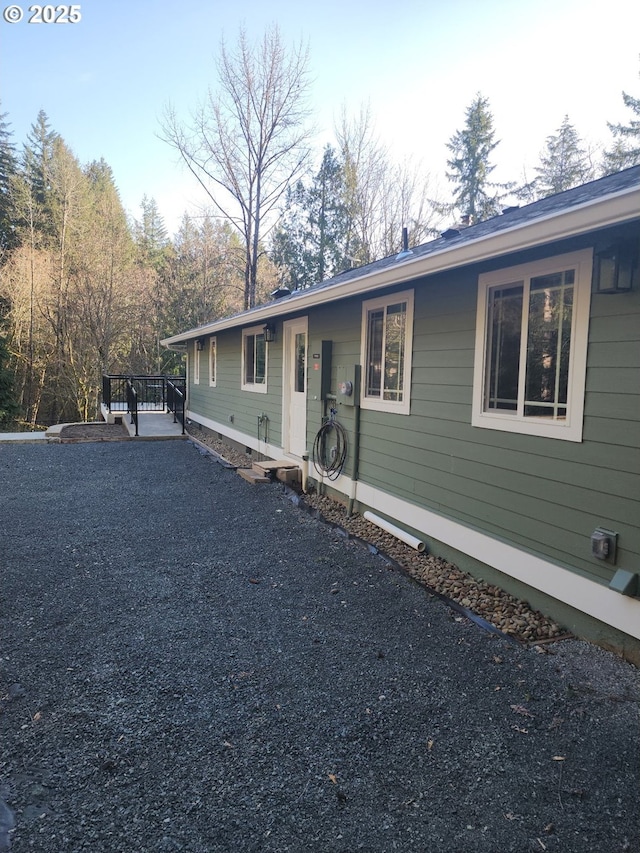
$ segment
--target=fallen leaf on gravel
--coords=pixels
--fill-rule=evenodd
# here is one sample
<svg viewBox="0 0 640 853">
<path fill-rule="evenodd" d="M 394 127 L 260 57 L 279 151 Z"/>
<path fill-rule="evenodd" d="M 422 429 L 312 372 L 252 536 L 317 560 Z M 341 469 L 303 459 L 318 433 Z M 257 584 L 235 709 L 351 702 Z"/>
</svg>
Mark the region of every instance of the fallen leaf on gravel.
<svg viewBox="0 0 640 853">
<path fill-rule="evenodd" d="M 230 742 L 226 740 L 224 741 L 223 742 L 223 746 L 227 747 L 225 748 L 233 749 L 234 747 L 234 745 Z"/>
<path fill-rule="evenodd" d="M 529 733 L 528 729 L 518 727 L 514 725 L 510 727 L 516 731 L 520 733 L 528 734 Z"/>
<path fill-rule="evenodd" d="M 249 581 L 250 583 L 255 584 L 259 584 L 260 582 L 260 580 L 255 578 L 250 578 Z"/>
<path fill-rule="evenodd" d="M 552 760 L 557 761 L 564 761 L 566 760 L 566 756 L 554 756 L 553 755 Z"/>
<path fill-rule="evenodd" d="M 534 718 L 534 715 L 528 709 L 521 705 L 513 704 L 509 706 L 514 712 L 520 714 L 529 718 Z"/>
<path fill-rule="evenodd" d="M 434 741 L 433 739 L 429 739 L 427 743 L 428 750 L 431 751 L 434 745 Z"/>
<path fill-rule="evenodd" d="M 337 784 L 337 777 L 335 774 L 331 773 L 327 775 L 329 779 L 334 785 Z"/>
</svg>

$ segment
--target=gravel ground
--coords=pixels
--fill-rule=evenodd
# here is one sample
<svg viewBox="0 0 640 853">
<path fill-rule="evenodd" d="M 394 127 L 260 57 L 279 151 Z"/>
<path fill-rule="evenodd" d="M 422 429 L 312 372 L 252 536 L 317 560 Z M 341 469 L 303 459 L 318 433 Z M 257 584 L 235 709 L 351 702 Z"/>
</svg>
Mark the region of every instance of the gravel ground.
<svg viewBox="0 0 640 853">
<path fill-rule="evenodd" d="M 297 508 L 277 484 L 253 487 L 188 442 L 98 442 L 74 444 L 0 445 L 1 562 L 0 763 L 0 850 L 25 851 L 123 851 L 291 851 L 487 853 L 638 851 L 639 847 L 639 670 L 604 651 L 573 639 L 529 649 L 482 630 L 375 555 Z"/>
<path fill-rule="evenodd" d="M 349 516 L 344 506 L 325 496 L 310 494 L 304 496 L 304 502 L 319 513 L 323 519 L 371 545 L 392 559 L 415 580 L 456 604 L 471 617 L 477 616 L 504 633 L 526 643 L 541 643 L 570 636 L 565 629 L 550 618 L 498 587 L 476 579 L 453 564 L 425 552 L 421 553 L 356 514 Z M 189 431 L 195 439 L 210 448 L 235 467 L 251 467 L 251 456 L 232 448 L 214 437 L 211 433 L 191 426 Z"/>
</svg>

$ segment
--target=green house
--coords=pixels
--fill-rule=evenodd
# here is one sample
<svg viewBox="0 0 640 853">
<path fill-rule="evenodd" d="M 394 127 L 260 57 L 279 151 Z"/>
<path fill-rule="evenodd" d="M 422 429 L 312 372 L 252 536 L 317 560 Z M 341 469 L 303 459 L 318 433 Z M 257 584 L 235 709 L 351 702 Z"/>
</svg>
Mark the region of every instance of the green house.
<svg viewBox="0 0 640 853">
<path fill-rule="evenodd" d="M 289 458 L 308 468 L 308 478 L 359 511 L 369 509 L 427 543 L 431 551 L 529 601 L 578 634 L 637 656 L 640 644 L 640 165 L 468 227 L 450 230 L 434 241 L 339 275 L 305 290 L 285 293 L 258 308 L 167 338 L 165 346 L 187 348 L 187 417 L 218 435 L 271 459 Z M 320 430 L 331 416 L 340 426 L 344 444 L 316 441 Z M 313 446 L 323 448 L 319 466 L 312 464 Z"/>
</svg>

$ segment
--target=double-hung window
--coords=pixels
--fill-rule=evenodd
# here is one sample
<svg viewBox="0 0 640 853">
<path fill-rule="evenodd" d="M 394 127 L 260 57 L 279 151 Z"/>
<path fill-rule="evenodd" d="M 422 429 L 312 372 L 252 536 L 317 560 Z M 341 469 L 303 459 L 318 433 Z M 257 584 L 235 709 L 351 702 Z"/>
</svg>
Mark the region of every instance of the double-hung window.
<svg viewBox="0 0 640 853">
<path fill-rule="evenodd" d="M 479 282 L 474 381 L 473 426 L 581 441 L 585 385 L 592 264 L 591 249 L 481 275 Z"/>
<path fill-rule="evenodd" d="M 210 338 L 209 351 L 209 384 L 212 388 L 216 386 L 217 355 L 217 340 L 215 336 Z"/>
<path fill-rule="evenodd" d="M 241 386 L 242 390 L 246 390 L 263 393 L 267 393 L 267 347 L 262 326 L 243 330 L 242 337 L 242 381 Z"/>
<path fill-rule="evenodd" d="M 193 384 L 196 385 L 200 383 L 200 362 L 201 354 L 199 342 L 198 340 L 195 340 L 193 344 Z"/>
<path fill-rule="evenodd" d="M 363 302 L 362 335 L 362 385 L 361 406 L 366 408 L 410 414 L 411 361 L 413 321 L 413 290 L 377 298 Z"/>
</svg>

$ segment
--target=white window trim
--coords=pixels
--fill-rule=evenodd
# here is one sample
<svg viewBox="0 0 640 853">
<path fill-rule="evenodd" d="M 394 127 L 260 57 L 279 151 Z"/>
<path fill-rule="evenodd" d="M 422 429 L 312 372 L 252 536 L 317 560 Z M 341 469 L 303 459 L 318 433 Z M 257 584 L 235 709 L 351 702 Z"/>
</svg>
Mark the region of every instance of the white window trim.
<svg viewBox="0 0 640 853">
<path fill-rule="evenodd" d="M 194 339 L 194 344 L 193 373 L 193 385 L 200 385 L 200 366 L 201 352 L 198 348 L 198 341 Z"/>
<path fill-rule="evenodd" d="M 212 336 L 209 341 L 209 387 L 216 387 L 217 377 L 217 340 L 216 336 Z"/>
<path fill-rule="evenodd" d="M 242 330 L 241 357 L 241 390 L 256 393 L 267 393 L 268 377 L 268 357 L 269 345 L 265 342 L 265 383 L 245 383 L 245 341 L 247 337 L 263 334 L 264 326 L 255 326 Z"/>
<path fill-rule="evenodd" d="M 363 301 L 362 306 L 361 351 L 361 361 L 362 369 L 360 402 L 361 408 L 380 411 L 392 412 L 399 414 L 410 415 L 410 409 L 413 326 L 414 316 L 414 290 L 400 291 L 385 296 Z M 369 311 L 384 307 L 399 302 L 406 302 L 406 328 L 404 366 L 403 372 L 404 378 L 403 401 L 399 402 L 366 396 L 367 354 L 367 336 L 368 330 L 367 315 Z"/>
<path fill-rule="evenodd" d="M 591 248 L 479 275 L 478 287 L 472 418 L 472 426 L 490 429 L 578 442 L 582 441 L 590 305 L 593 255 Z M 483 406 L 486 365 L 488 311 L 488 293 L 491 288 L 517 281 L 566 269 L 575 269 L 574 298 L 568 380 L 567 416 L 565 420 L 551 422 L 547 419 L 539 419 L 511 414 L 483 411 Z"/>
</svg>

